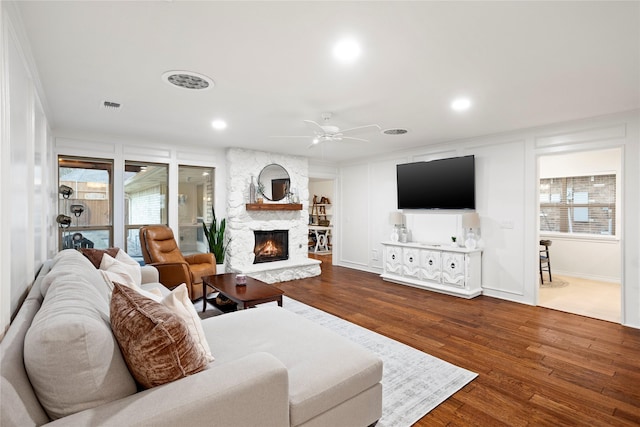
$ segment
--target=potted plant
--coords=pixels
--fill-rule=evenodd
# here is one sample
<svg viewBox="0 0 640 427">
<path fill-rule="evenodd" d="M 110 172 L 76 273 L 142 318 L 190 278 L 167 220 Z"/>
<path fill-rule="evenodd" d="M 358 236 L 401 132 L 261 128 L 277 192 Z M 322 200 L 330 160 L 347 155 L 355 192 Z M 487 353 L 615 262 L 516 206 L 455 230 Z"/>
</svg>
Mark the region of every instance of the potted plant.
<svg viewBox="0 0 640 427">
<path fill-rule="evenodd" d="M 226 219 L 222 219 L 218 225 L 214 207 L 212 205 L 212 215 L 213 221 L 208 228 L 205 222 L 203 225 L 204 233 L 208 243 L 210 252 L 214 254 L 217 263 L 216 270 L 218 274 L 223 274 L 225 271 L 225 264 L 224 260 L 228 243 L 224 241 L 224 237 L 226 226 Z"/>
</svg>

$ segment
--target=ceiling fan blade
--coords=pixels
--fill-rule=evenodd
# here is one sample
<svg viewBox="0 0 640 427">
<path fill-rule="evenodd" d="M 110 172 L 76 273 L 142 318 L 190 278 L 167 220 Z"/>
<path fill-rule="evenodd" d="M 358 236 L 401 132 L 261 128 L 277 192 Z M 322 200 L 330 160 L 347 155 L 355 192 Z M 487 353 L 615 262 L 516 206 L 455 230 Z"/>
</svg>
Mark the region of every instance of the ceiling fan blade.
<svg viewBox="0 0 640 427">
<path fill-rule="evenodd" d="M 375 130 L 378 131 L 382 130 L 380 126 L 376 124 L 370 124 L 372 125 L 368 125 L 351 128 L 342 130 L 340 132 L 344 134 L 344 133 L 349 132 L 356 132 L 358 133 L 371 132 Z"/>
<path fill-rule="evenodd" d="M 308 136 L 310 135 L 305 136 L 301 136 L 283 135 L 275 135 L 271 136 L 267 136 L 270 138 L 314 138 L 314 136 Z"/>
<path fill-rule="evenodd" d="M 343 136 L 342 139 L 347 140 L 352 140 L 362 142 L 370 142 L 370 141 L 365 139 L 352 137 L 347 136 Z"/>
<path fill-rule="evenodd" d="M 309 120 L 303 120 L 303 122 L 312 125 L 313 128 L 314 126 L 314 130 L 318 132 L 324 133 L 324 130 L 322 126 L 316 122 Z"/>
</svg>

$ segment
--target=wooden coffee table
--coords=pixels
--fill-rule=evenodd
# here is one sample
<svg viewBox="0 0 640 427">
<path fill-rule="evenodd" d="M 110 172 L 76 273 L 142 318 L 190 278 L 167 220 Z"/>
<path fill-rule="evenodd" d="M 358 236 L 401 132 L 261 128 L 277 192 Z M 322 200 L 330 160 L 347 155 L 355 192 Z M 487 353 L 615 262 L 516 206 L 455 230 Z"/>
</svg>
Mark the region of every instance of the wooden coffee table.
<svg viewBox="0 0 640 427">
<path fill-rule="evenodd" d="M 236 303 L 239 309 L 245 309 L 263 303 L 275 301 L 282 308 L 282 299 L 283 291 L 273 286 L 256 279 L 246 276 L 246 285 L 236 285 L 236 273 L 225 273 L 227 274 L 213 275 L 203 277 L 203 293 L 204 297 L 203 306 L 203 313 L 206 309 L 206 305 L 207 285 Z"/>
</svg>

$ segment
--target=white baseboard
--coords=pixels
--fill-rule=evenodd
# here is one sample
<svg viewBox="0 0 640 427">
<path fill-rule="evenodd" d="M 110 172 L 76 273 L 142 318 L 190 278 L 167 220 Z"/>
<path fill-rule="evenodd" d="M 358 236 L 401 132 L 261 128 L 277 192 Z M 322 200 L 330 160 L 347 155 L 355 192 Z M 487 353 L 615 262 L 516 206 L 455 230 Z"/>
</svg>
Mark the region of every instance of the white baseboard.
<svg viewBox="0 0 640 427">
<path fill-rule="evenodd" d="M 559 270 L 552 270 L 552 276 L 558 274 L 556 275 L 564 276 L 580 278 L 597 281 L 607 282 L 612 283 L 621 284 L 621 277 L 616 277 L 604 276 L 584 274 L 580 273 L 563 271 Z M 545 278 L 547 278 L 547 272 L 543 272 Z"/>
</svg>

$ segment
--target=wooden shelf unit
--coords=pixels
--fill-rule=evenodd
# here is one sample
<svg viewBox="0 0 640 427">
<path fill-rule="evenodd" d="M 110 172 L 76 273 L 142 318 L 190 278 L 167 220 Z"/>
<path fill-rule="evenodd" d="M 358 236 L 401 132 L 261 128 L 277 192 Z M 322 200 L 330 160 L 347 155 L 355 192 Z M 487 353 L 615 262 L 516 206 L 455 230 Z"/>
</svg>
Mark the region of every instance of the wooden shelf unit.
<svg viewBox="0 0 640 427">
<path fill-rule="evenodd" d="M 302 204 L 290 203 L 285 204 L 279 203 L 246 203 L 246 211 L 291 211 L 302 210 Z"/>
</svg>

